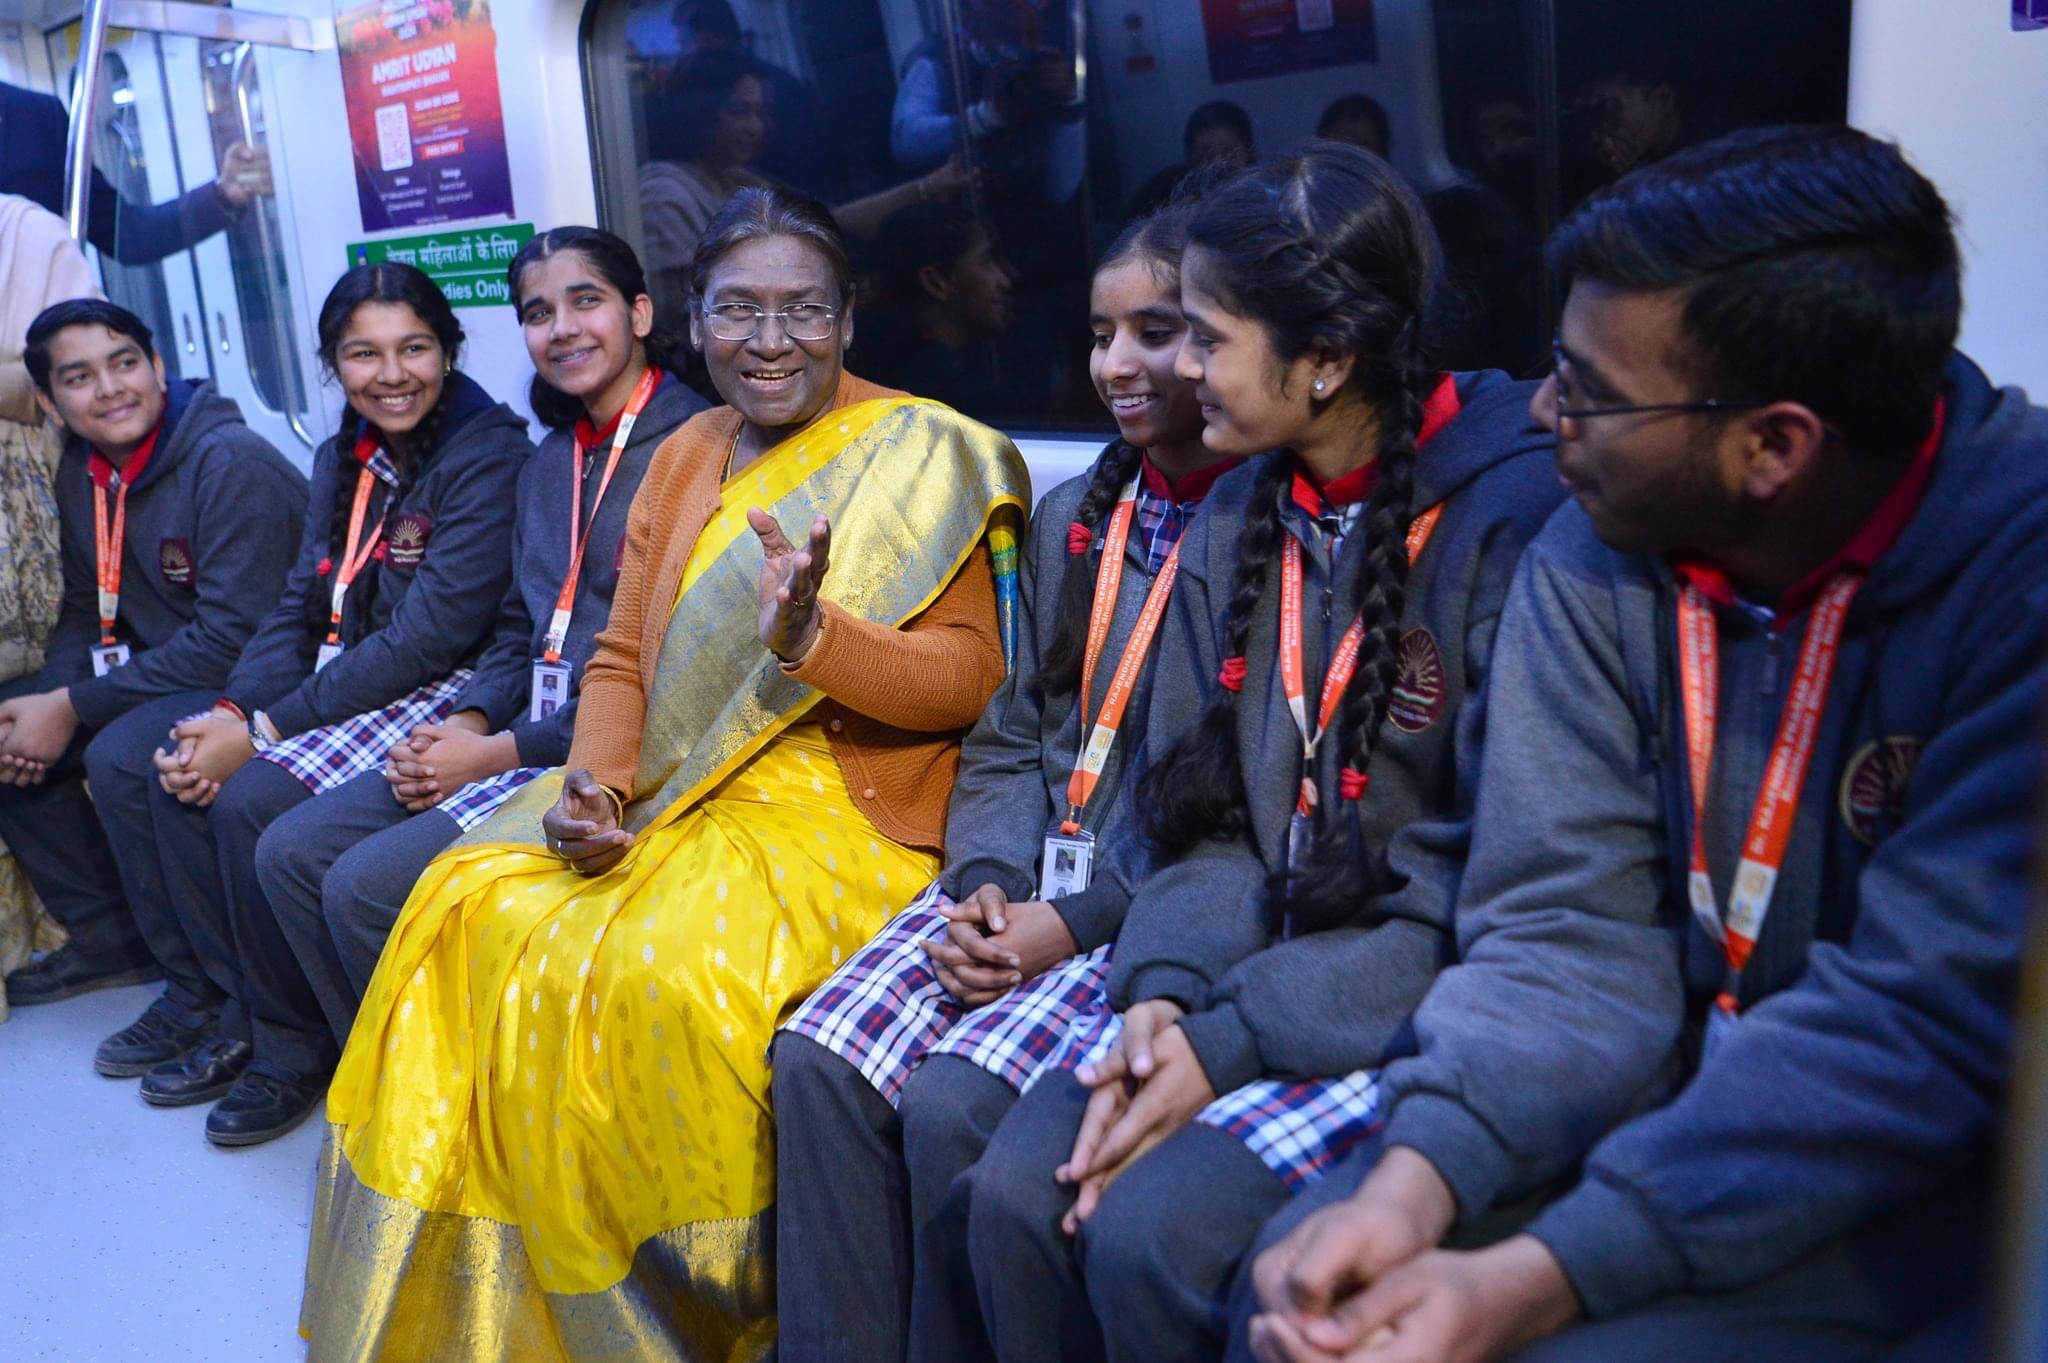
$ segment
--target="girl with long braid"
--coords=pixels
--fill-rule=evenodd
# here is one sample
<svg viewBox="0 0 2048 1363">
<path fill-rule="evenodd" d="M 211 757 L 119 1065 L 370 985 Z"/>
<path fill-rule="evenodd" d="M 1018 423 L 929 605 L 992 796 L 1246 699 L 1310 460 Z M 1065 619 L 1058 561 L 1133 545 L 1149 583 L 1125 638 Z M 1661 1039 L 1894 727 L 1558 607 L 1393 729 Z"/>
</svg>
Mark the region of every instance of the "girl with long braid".
<svg viewBox="0 0 2048 1363">
<path fill-rule="evenodd" d="M 1390 166 L 1357 148 L 1321 143 L 1303 155 L 1250 170 L 1209 196 L 1191 221 L 1180 294 L 1190 330 L 1178 371 L 1197 385 L 1210 449 L 1255 458 L 1220 481 L 1181 546 L 1181 579 L 1154 681 L 1153 706 L 1200 710 L 1192 728 L 1149 761 L 1137 797 L 1153 856 L 1124 918 L 1109 975 L 1110 1014 L 1082 1025 L 952 1188 L 954 1252 L 931 1257 L 972 1267 L 948 1294 L 961 1318 L 951 1339 L 921 1340 L 911 1356 L 974 1358 L 990 1343 L 997 1357 L 1197 1358 L 1221 1353 L 1211 1305 L 1267 1215 L 1369 1131 L 1375 1069 L 1406 1046 L 1408 1017 L 1453 951 L 1452 920 L 1478 727 L 1460 712 L 1482 680 L 1495 618 L 1521 550 L 1561 499 L 1546 437 L 1528 419 L 1529 386 L 1496 374 L 1442 374 L 1427 366 L 1423 345 L 1438 251 L 1421 206 Z M 914 1169 L 925 1152 L 916 1127 L 907 1152 Z"/>
<path fill-rule="evenodd" d="M 300 1004 L 309 987 L 257 881 L 255 848 L 263 831 L 285 812 L 382 765 L 393 743 L 450 715 L 485 644 L 512 576 L 510 504 L 530 446 L 523 421 L 456 367 L 464 334 L 445 295 L 424 272 L 400 263 L 352 268 L 332 288 L 319 314 L 320 359 L 347 399 L 338 434 L 315 451 L 303 539 L 280 600 L 246 644 L 212 710 L 179 723 L 155 761 L 157 785 L 143 802 L 149 826 L 112 839 L 144 935 L 176 944 L 158 956 L 197 961 L 205 978 L 171 981 L 171 989 L 206 1003 L 161 1036 L 165 1059 L 142 1077 L 141 1096 L 158 1107 L 216 1102 L 205 1125 L 208 1139 L 224 1147 L 257 1144 L 291 1131 L 318 1103 L 339 1051 L 323 1015 Z"/>
<path fill-rule="evenodd" d="M 1175 578 L 1175 547 L 1208 490 L 1231 461 L 1205 447 L 1193 387 L 1172 372 L 1185 331 L 1178 304 L 1184 211 L 1170 209 L 1130 226 L 1098 264 L 1091 291 L 1092 379 L 1120 429 L 1089 471 L 1049 491 L 1034 515 L 1021 566 L 1022 625 L 1016 666 L 965 743 L 947 820 L 947 869 L 796 1012 L 774 1044 L 774 1087 L 778 1124 L 778 1294 L 783 1358 L 897 1361 L 906 1350 L 915 1225 L 946 1179 L 906 1184 L 901 1150 L 913 1092 L 963 1130 L 990 1130 L 1076 1018 L 1095 1010 L 1126 890 L 1101 888 L 1128 874 L 1125 852 L 1139 841 L 1130 819 L 1130 757 L 1146 741 L 1151 653 Z M 1091 736 L 1114 735 L 1096 763 L 1080 761 Z"/>
</svg>

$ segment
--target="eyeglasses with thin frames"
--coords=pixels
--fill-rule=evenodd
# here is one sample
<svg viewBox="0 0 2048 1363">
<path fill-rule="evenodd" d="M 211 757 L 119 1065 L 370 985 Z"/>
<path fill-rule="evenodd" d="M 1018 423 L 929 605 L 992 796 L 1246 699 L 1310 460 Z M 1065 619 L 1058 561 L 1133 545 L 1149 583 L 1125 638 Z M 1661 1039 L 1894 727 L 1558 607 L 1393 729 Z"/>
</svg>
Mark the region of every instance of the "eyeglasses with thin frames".
<svg viewBox="0 0 2048 1363">
<path fill-rule="evenodd" d="M 796 341 L 819 341 L 829 338 L 835 329 L 838 311 L 820 303 L 794 303 L 772 312 L 750 303 L 730 303 L 705 308 L 701 313 L 712 336 L 725 341 L 745 341 L 753 338 L 766 320 L 774 319 L 787 337 Z"/>
<path fill-rule="evenodd" d="M 1559 336 L 1554 334 L 1551 345 L 1553 360 L 1553 415 L 1558 421 L 1571 420 L 1576 421 L 1602 417 L 1663 413 L 1729 412 L 1755 409 L 1768 404 L 1758 401 L 1711 398 L 1687 402 L 1570 408 L 1565 408 L 1563 373 L 1571 363 Z"/>
</svg>

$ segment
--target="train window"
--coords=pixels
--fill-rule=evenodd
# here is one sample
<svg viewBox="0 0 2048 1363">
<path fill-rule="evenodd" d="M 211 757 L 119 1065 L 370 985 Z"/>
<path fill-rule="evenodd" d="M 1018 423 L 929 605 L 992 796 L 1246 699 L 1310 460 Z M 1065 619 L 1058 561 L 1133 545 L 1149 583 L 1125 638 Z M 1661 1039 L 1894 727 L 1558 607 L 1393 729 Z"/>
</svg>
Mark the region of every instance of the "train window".
<svg viewBox="0 0 2048 1363">
<path fill-rule="evenodd" d="M 1193 164 L 1294 151 L 1320 134 L 1356 142 L 1387 156 L 1418 190 L 1444 241 L 1447 279 L 1433 344 L 1446 365 L 1540 372 L 1555 301 L 1539 244 L 1558 216 L 1606 180 L 1699 138 L 1749 122 L 1840 121 L 1846 107 L 1848 0 L 1730 0 L 1712 7 L 1642 6 L 1634 0 L 1203 0 L 595 0 L 587 17 L 585 54 L 604 219 L 641 248 L 662 311 L 681 314 L 692 248 L 712 214 L 741 185 L 779 180 L 830 204 L 861 252 L 860 320 L 850 364 L 862 375 L 933 397 L 1015 432 L 1105 428 L 1086 378 L 1085 299 L 1092 259 L 1132 215 L 1162 201 Z"/>
<path fill-rule="evenodd" d="M 121 205 L 98 242 L 97 262 L 107 296 L 138 314 L 152 330 L 169 373 L 188 379 L 210 379 L 240 406 L 247 422 L 283 450 L 311 451 L 313 410 L 287 262 L 289 235 L 267 183 L 267 139 L 258 49 L 249 44 L 130 29 L 110 29 L 95 105 L 94 162 Z M 73 22 L 45 35 L 54 70 L 67 71 L 74 65 L 77 25 Z M 226 208 L 213 184 L 226 165 L 249 177 L 245 206 Z M 260 149 L 255 158 L 229 151 L 239 143 Z"/>
</svg>

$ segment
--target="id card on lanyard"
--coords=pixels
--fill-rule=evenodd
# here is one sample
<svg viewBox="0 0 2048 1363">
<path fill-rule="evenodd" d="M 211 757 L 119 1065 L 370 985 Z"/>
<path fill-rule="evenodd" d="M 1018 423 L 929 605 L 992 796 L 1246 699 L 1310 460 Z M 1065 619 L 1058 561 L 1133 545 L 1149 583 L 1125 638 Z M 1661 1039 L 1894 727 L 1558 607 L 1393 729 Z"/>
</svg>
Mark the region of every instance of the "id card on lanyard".
<svg viewBox="0 0 2048 1363">
<path fill-rule="evenodd" d="M 1092 875 L 1094 835 L 1083 827 L 1083 818 L 1115 742 L 1142 667 L 1160 623 L 1178 571 L 1178 542 L 1172 549 L 1153 582 L 1091 727 L 1086 711 L 1096 668 L 1114 618 L 1139 481 L 1136 475 L 1125 486 L 1106 526 L 1085 645 L 1077 704 L 1085 739 L 1068 784 L 1068 811 L 1057 832 L 1046 835 L 1042 849 L 1039 899 L 1048 900 L 1085 891 Z"/>
<path fill-rule="evenodd" d="M 1303 550 L 1300 541 L 1290 534 L 1284 536 L 1278 650 L 1284 698 L 1302 743 L 1301 772 L 1296 807 L 1290 817 L 1286 852 L 1289 868 L 1298 865 L 1307 848 L 1319 799 L 1314 772 L 1314 754 L 1341 704 L 1344 693 L 1355 673 L 1365 630 L 1362 616 L 1355 617 L 1340 639 L 1330 659 L 1319 699 L 1315 727 L 1311 729 L 1306 708 L 1303 645 Z M 1425 549 L 1442 515 L 1443 503 L 1437 503 L 1414 519 L 1408 529 L 1405 548 L 1411 569 Z"/>
<path fill-rule="evenodd" d="M 376 448 L 375 437 L 365 436 L 358 441 L 355 452 L 360 467 L 341 561 L 336 566 L 336 575 L 331 591 L 331 611 L 329 631 L 318 652 L 314 671 L 321 671 L 344 651 L 340 635 L 346 597 L 353 583 L 374 554 L 383 537 L 383 526 L 379 525 L 366 543 L 361 542 L 370 498 L 377 476 L 367 462 Z"/>
<path fill-rule="evenodd" d="M 569 566 L 558 595 L 544 639 L 543 656 L 532 663 L 529 691 L 529 723 L 548 719 L 569 700 L 572 671 L 560 658 L 568 635 L 585 552 L 603 500 L 628 443 L 634 425 L 660 383 L 661 371 L 651 366 L 644 370 L 619 418 L 606 463 L 591 502 L 588 526 L 583 517 L 582 499 L 587 451 L 580 433 L 575 437 L 573 452 Z"/>
<path fill-rule="evenodd" d="M 116 471 L 109 460 L 95 450 L 88 461 L 94 496 L 96 600 L 101 631 L 99 643 L 89 650 L 94 677 L 102 677 L 131 660 L 130 646 L 118 640 L 115 632 L 123 570 L 127 496 L 131 485 L 152 452 L 157 433 L 153 432 L 144 444 L 128 458 L 122 470 Z M 109 514 L 108 491 L 113 490 L 113 509 Z"/>
<path fill-rule="evenodd" d="M 1727 965 L 1725 984 L 1709 1015 L 1706 1039 L 1709 1053 L 1730 1035 L 1738 1016 L 1741 974 L 1762 932 L 1796 819 L 1799 798 L 1812 758 L 1849 609 L 1862 582 L 1860 573 L 1842 572 L 1828 582 L 1814 606 L 1745 836 L 1725 921 L 1719 911 L 1706 857 L 1704 825 L 1716 733 L 1718 693 L 1718 626 L 1711 601 L 1694 583 L 1680 588 L 1677 617 L 1680 685 L 1692 803 L 1692 829 L 1688 889 L 1692 912 L 1704 932 L 1723 947 Z"/>
</svg>

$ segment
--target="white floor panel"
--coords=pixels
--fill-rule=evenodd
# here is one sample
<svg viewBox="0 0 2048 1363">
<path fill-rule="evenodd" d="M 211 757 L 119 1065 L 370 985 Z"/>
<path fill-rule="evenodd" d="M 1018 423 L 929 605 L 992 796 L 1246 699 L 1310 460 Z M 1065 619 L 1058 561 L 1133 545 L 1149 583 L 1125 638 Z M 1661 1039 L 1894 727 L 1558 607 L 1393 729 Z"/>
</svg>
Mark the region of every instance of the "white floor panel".
<svg viewBox="0 0 2048 1363">
<path fill-rule="evenodd" d="M 317 1112 L 288 1137 L 253 1149 L 223 1151 L 202 1135 L 207 1106 L 155 1109 L 140 1101 L 136 1080 L 104 1080 L 91 1069 L 92 1050 L 103 1037 L 134 1020 L 161 987 L 152 985 L 92 994 L 58 1004 L 16 1009 L 0 1029 L 0 1360 L 96 1363 L 160 1360 L 170 1363 L 237 1363 L 304 1358 L 296 1326 L 323 1113 Z"/>
</svg>

